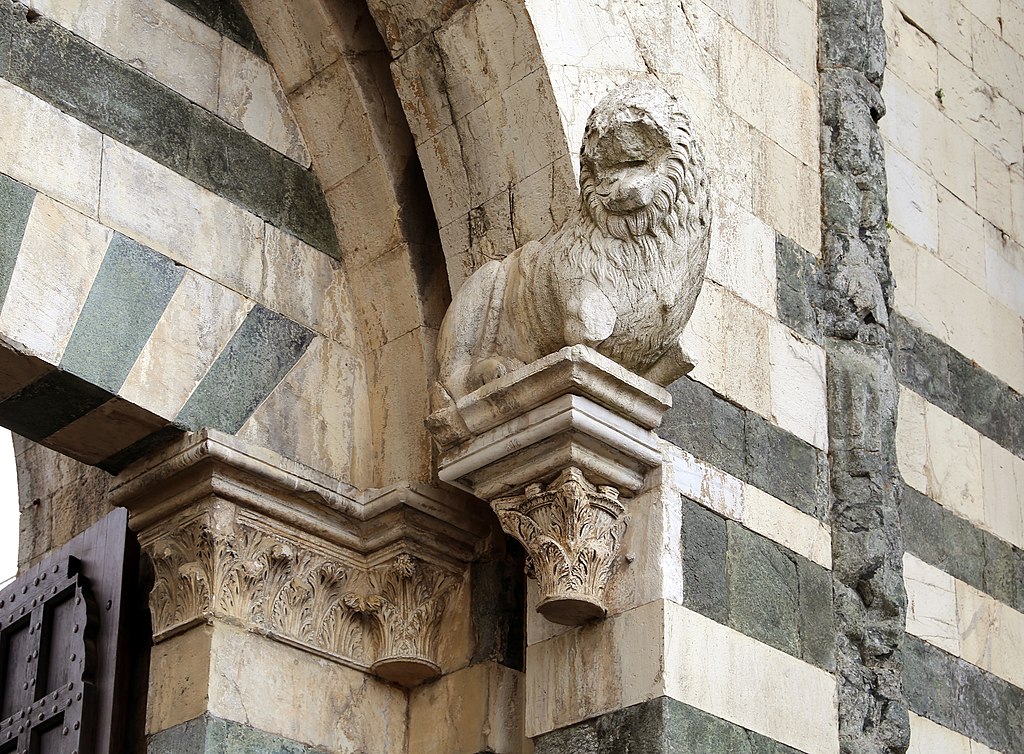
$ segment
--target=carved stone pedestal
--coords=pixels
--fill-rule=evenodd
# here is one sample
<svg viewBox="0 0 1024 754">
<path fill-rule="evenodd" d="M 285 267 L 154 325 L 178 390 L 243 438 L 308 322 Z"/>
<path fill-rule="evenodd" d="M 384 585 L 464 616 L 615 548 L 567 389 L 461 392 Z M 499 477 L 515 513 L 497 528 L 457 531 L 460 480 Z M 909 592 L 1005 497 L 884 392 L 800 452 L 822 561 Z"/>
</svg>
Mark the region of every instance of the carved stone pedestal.
<svg viewBox="0 0 1024 754">
<path fill-rule="evenodd" d="M 662 462 L 654 429 L 672 403 L 668 392 L 584 346 L 567 347 L 488 384 L 431 416 L 428 425 L 442 449 L 439 465 L 439 478 L 490 502 L 505 531 L 523 544 L 528 556 L 530 573 L 538 580 L 543 597 L 538 609 L 550 621 L 574 626 L 606 615 L 602 591 L 617 563 L 619 545 L 629 517 L 620 499 L 642 489 L 648 471 Z"/>
</svg>

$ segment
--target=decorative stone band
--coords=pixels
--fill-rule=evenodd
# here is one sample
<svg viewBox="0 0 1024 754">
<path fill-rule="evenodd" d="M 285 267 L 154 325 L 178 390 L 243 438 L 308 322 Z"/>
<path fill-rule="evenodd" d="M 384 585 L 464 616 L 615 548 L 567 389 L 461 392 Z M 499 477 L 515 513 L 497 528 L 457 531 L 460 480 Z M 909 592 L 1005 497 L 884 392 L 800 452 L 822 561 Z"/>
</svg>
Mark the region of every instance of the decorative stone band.
<svg viewBox="0 0 1024 754">
<path fill-rule="evenodd" d="M 151 597 L 154 637 L 159 642 L 204 621 L 224 620 L 407 686 L 438 674 L 438 631 L 446 608 L 459 592 L 467 564 L 485 549 L 491 530 L 478 507 L 464 497 L 409 485 L 361 493 L 266 451 L 243 447 L 236 438 L 209 431 L 189 436 L 141 468 L 130 469 L 113 494 L 113 503 L 130 509 L 131 522 L 153 564 L 155 582 Z"/>
<path fill-rule="evenodd" d="M 644 486 L 648 471 L 661 465 L 662 455 L 653 429 L 671 404 L 671 396 L 660 387 L 637 376 L 584 345 L 565 348 L 498 379 L 434 413 L 426 423 L 442 448 L 438 477 L 491 503 L 505 531 L 523 544 L 529 559 L 529 572 L 540 581 L 542 597 L 538 610 L 551 621 L 573 626 L 606 615 L 602 592 L 616 565 L 620 543 L 628 517 L 619 495 L 637 492 Z"/>
</svg>

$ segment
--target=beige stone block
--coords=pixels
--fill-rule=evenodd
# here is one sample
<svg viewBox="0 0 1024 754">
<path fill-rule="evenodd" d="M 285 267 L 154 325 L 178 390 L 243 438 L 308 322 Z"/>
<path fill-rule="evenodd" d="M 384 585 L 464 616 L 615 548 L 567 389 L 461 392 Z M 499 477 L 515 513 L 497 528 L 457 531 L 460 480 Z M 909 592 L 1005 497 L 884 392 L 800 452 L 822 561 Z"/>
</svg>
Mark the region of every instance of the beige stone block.
<svg viewBox="0 0 1024 754">
<path fill-rule="evenodd" d="M 487 662 L 470 666 L 410 691 L 408 749 L 421 754 L 475 754 L 486 751 L 501 754 L 525 754 L 527 747 L 524 735 L 522 673 L 493 662 Z"/>
<path fill-rule="evenodd" d="M 980 145 L 976 145 L 975 153 L 977 177 L 977 211 L 1002 231 L 1010 233 L 1013 228 L 1013 214 L 1011 181 L 1010 177 L 1011 169 L 997 157 Z"/>
<path fill-rule="evenodd" d="M 715 200 L 712 228 L 712 244 L 706 273 L 711 279 L 730 290 L 754 306 L 771 315 L 775 313 L 777 280 L 776 269 L 775 231 L 751 213 L 725 198 L 719 197 Z"/>
<path fill-rule="evenodd" d="M 784 150 L 808 166 L 818 166 L 818 101 L 815 89 L 745 35 L 726 24 L 722 30 L 720 73 L 720 91 L 726 105 Z"/>
<path fill-rule="evenodd" d="M 811 168 L 769 139 L 755 137 L 753 148 L 754 165 L 752 195 L 752 202 L 754 214 L 816 256 L 820 256 L 821 240 L 820 177 L 816 161 Z"/>
<path fill-rule="evenodd" d="M 307 166 L 311 163 L 302 137 L 280 84 L 270 64 L 229 39 L 222 38 L 221 61 L 217 113 L 228 122 L 303 165 Z"/>
<path fill-rule="evenodd" d="M 356 442 L 369 442 L 369 437 L 355 435 L 353 408 L 356 403 L 354 374 L 362 369 L 358 357 L 351 349 L 323 337 L 315 337 L 299 361 L 245 423 L 238 433 L 242 438 L 336 478 L 350 479 L 353 447 Z"/>
<path fill-rule="evenodd" d="M 984 498 L 983 517 L 986 529 L 1020 548 L 1024 547 L 1024 461 L 988 438 L 981 435 L 980 440 Z"/>
<path fill-rule="evenodd" d="M 1018 390 L 1024 388 L 1024 350 L 1014 345 L 1024 342 L 1020 318 L 931 254 L 919 253 L 917 263 L 917 300 L 915 310 L 905 313 L 917 324 L 948 343 Z M 970 312 L 972 317 L 965 317 L 963 312 Z"/>
<path fill-rule="evenodd" d="M 916 244 L 932 250 L 936 249 L 938 244 L 938 224 L 937 191 L 935 181 L 920 168 L 894 149 L 887 149 L 886 154 L 886 168 L 888 184 L 889 212 L 890 221 L 895 228 Z"/>
<path fill-rule="evenodd" d="M 999 95 L 990 84 L 982 79 L 968 66 L 941 48 L 938 53 L 938 87 L 942 93 L 941 105 L 943 112 L 1007 165 L 1021 165 L 1023 147 L 1020 136 L 1020 112 L 1004 97 Z"/>
<path fill-rule="evenodd" d="M 742 523 L 751 530 L 776 542 L 828 569 L 832 568 L 831 541 L 830 529 L 820 521 L 752 485 L 745 485 Z"/>
<path fill-rule="evenodd" d="M 996 33 L 999 34 L 1002 26 L 1001 18 L 1002 10 L 1002 4 L 1001 0 L 965 0 L 965 7 L 979 20 Z"/>
<path fill-rule="evenodd" d="M 1024 615 L 1001 602 L 961 581 L 956 581 L 956 592 L 960 637 L 961 655 L 964 659 L 1000 677 L 1018 687 L 1024 686 L 1024 653 L 1020 652 L 1024 637 Z"/>
<path fill-rule="evenodd" d="M 987 276 L 986 287 L 988 293 L 1010 310 L 1019 316 L 1024 317 L 1024 248 L 1002 231 L 985 222 L 983 236 L 985 260 L 984 268 Z"/>
<path fill-rule="evenodd" d="M 907 593 L 907 614 L 906 627 L 908 632 L 954 655 L 960 655 L 960 647 L 957 611 L 956 581 L 953 577 L 907 553 L 903 557 L 904 580 Z"/>
<path fill-rule="evenodd" d="M 928 464 L 928 445 L 925 421 L 926 402 L 922 397 L 905 387 L 901 387 L 899 392 L 898 416 L 896 438 L 897 458 L 899 472 L 905 482 L 915 489 L 927 494 L 928 486 L 927 468 Z"/>
<path fill-rule="evenodd" d="M 941 46 L 966 63 L 971 62 L 972 40 L 971 15 L 959 0 L 945 0 L 941 4 L 928 0 L 897 0 L 898 9 L 915 25 L 921 28 Z"/>
<path fill-rule="evenodd" d="M 828 420 L 825 378 L 825 355 L 822 347 L 803 339 L 788 328 L 774 320 L 769 320 L 769 354 L 771 389 L 771 418 L 782 428 L 820 449 L 828 451 Z"/>
<path fill-rule="evenodd" d="M 92 217 L 96 217 L 100 186 L 100 165 L 102 150 L 102 137 L 98 132 L 5 80 L 0 79 L 0 112 L 4 112 L 4 135 L 0 143 L 0 172 L 27 184 Z M 40 144 L 50 145 L 45 149 L 39 149 Z"/>
<path fill-rule="evenodd" d="M 286 4 L 272 0 L 242 0 L 242 5 L 269 57 L 285 92 L 289 93 L 337 60 L 341 53 L 335 20 L 330 14 L 329 6 L 317 0 L 292 0 Z"/>
<path fill-rule="evenodd" d="M 267 307 L 284 315 L 310 329 L 353 348 L 358 333 L 354 317 L 351 287 L 346 278 L 342 263 L 268 223 L 265 235 L 265 252 L 266 266 L 258 297 Z"/>
<path fill-rule="evenodd" d="M 718 51 L 723 23 L 718 14 L 706 4 L 697 0 L 683 4 L 664 0 L 649 3 L 642 0 L 628 0 L 619 4 L 624 10 L 626 28 L 630 31 L 643 62 L 628 58 L 626 62 L 600 67 L 606 71 L 620 66 L 634 74 L 653 71 L 663 82 L 666 75 L 689 78 L 692 86 L 709 97 L 717 99 L 719 76 L 719 62 Z M 639 70 L 634 66 L 640 62 Z"/>
<path fill-rule="evenodd" d="M 330 190 L 344 178 L 368 163 L 377 156 L 377 148 L 365 114 L 365 106 L 355 85 L 345 60 L 338 60 L 292 92 L 287 98 L 296 117 L 301 122 L 313 163 L 325 190 Z"/>
<path fill-rule="evenodd" d="M 1024 4 L 1017 0 L 1002 0 L 1002 35 L 1004 40 L 1015 50 L 1019 53 L 1024 54 Z"/>
<path fill-rule="evenodd" d="M 446 73 L 436 41 L 431 34 L 411 47 L 391 63 L 392 77 L 415 142 L 418 146 L 452 124 L 452 110 L 446 96 Z"/>
<path fill-rule="evenodd" d="M 138 69 L 194 102 L 212 111 L 217 110 L 217 99 L 221 38 L 217 32 L 165 0 L 119 0 L 107 3 L 96 3 L 85 0 L 31 0 L 29 6 L 121 60 Z"/>
<path fill-rule="evenodd" d="M 393 177 L 381 158 L 377 157 L 341 180 L 334 188 L 326 192 L 326 200 L 331 211 L 338 236 L 342 256 L 348 265 L 359 266 L 392 248 L 404 240 L 401 219 L 401 209 L 396 198 Z"/>
<path fill-rule="evenodd" d="M 1024 110 L 1024 87 L 1020 86 L 1024 78 L 1024 56 L 1008 44 L 994 31 L 977 19 L 972 22 L 973 46 L 972 66 L 979 76 L 1020 110 Z"/>
<path fill-rule="evenodd" d="M 0 329 L 5 337 L 26 347 L 30 353 L 54 365 L 58 364 L 71 335 L 103 259 L 112 234 L 108 229 L 76 211 L 41 194 L 36 195 L 0 316 Z"/>
<path fill-rule="evenodd" d="M 146 706 L 146 734 L 153 734 L 200 716 L 207 711 L 210 700 L 210 676 L 213 626 L 200 625 L 184 633 L 157 644 L 151 649 L 148 696 Z"/>
<path fill-rule="evenodd" d="M 769 318 L 762 312 L 711 281 L 705 281 L 695 311 L 684 333 L 684 344 L 697 365 L 691 376 L 740 404 L 767 417 L 771 411 L 771 389 L 769 351 Z"/>
<path fill-rule="evenodd" d="M 925 98 L 933 97 L 938 85 L 938 48 L 934 40 L 907 22 L 893 5 L 886 8 L 886 25 L 892 24 L 892 31 L 887 40 L 886 78 L 884 88 L 888 88 L 891 78 L 898 77 L 904 81 L 919 94 Z"/>
<path fill-rule="evenodd" d="M 153 248 L 189 268 L 250 298 L 258 297 L 264 270 L 264 223 L 255 216 L 135 151 L 104 137 L 103 181 L 100 203 L 100 221 Z"/>
<path fill-rule="evenodd" d="M 407 706 L 404 690 L 384 683 L 365 673 L 284 644 L 221 624 L 216 624 L 211 649 L 209 711 L 212 715 L 239 722 L 302 743 L 335 751 L 370 751 L 381 754 L 397 754 L 404 751 Z"/>
<path fill-rule="evenodd" d="M 666 616 L 664 673 L 665 692 L 673 698 L 810 754 L 837 754 L 839 750 L 836 682 L 833 675 L 703 616 L 672 603 L 664 603 Z M 637 633 L 631 641 L 635 644 L 642 644 Z"/>
<path fill-rule="evenodd" d="M 1018 243 L 1024 245 L 1024 175 L 1015 170 L 1011 170 L 1010 175 L 1010 192 L 1012 211 L 1012 219 L 1013 227 L 1009 232 Z"/>
<path fill-rule="evenodd" d="M 595 70 L 625 70 L 641 72 L 646 70 L 636 38 L 632 34 L 621 3 L 603 5 L 593 0 L 568 0 L 564 2 L 553 3 L 542 0 L 527 0 L 526 4 L 543 56 L 545 65 L 572 65 Z"/>
<path fill-rule="evenodd" d="M 799 0 L 709 0 L 709 5 L 729 23 L 777 58 L 812 85 L 816 81 L 817 28 L 814 4 Z"/>
<path fill-rule="evenodd" d="M 124 398 L 168 418 L 175 417 L 250 310 L 253 302 L 207 278 L 187 270 L 184 276 L 118 394 Z"/>
<path fill-rule="evenodd" d="M 986 287 L 986 236 L 984 219 L 973 210 L 944 188 L 939 187 L 937 192 L 938 210 L 938 238 L 937 257 L 981 289 Z"/>
<path fill-rule="evenodd" d="M 527 4 L 505 0 L 478 0 L 450 16 L 434 33 L 445 77 L 443 96 L 448 104 L 452 118 L 457 121 L 490 100 L 498 98 L 517 82 L 542 69 L 543 63 L 538 41 L 543 47 L 543 39 L 536 38 L 541 26 L 531 23 L 532 8 Z"/>
<path fill-rule="evenodd" d="M 675 449 L 672 452 L 672 466 L 668 482 L 678 492 L 723 516 L 741 522 L 744 516 L 744 497 L 745 485 L 736 478 L 696 458 L 686 451 Z"/>
<path fill-rule="evenodd" d="M 889 247 L 890 267 L 895 280 L 895 307 L 897 311 L 904 312 L 912 311 L 916 308 L 917 290 L 917 254 L 926 252 L 919 252 L 918 247 L 893 227 L 889 233 Z M 940 244 L 941 242 L 941 226 L 940 228 Z"/>
<path fill-rule="evenodd" d="M 532 737 L 605 713 L 655 698 L 665 692 L 666 649 L 664 629 L 665 610 L 671 603 L 656 601 L 606 620 L 566 632 L 542 642 L 528 646 L 526 660 L 526 735 Z"/>
<path fill-rule="evenodd" d="M 931 721 L 926 718 L 910 713 L 910 744 L 906 754 L 978 754 L 972 747 L 972 741 L 958 733 Z"/>
<path fill-rule="evenodd" d="M 925 424 L 928 459 L 926 470 L 928 481 L 927 494 L 941 504 L 973 522 L 983 525 L 985 520 L 981 458 L 980 435 L 970 427 L 930 403 L 925 403 Z"/>
<path fill-rule="evenodd" d="M 472 205 L 469 170 L 463 159 L 461 148 L 461 136 L 459 130 L 464 124 L 449 126 L 420 146 L 419 153 L 436 219 L 441 229 L 455 222 L 466 223 L 466 217 Z M 450 249 L 447 243 L 444 248 Z"/>
</svg>

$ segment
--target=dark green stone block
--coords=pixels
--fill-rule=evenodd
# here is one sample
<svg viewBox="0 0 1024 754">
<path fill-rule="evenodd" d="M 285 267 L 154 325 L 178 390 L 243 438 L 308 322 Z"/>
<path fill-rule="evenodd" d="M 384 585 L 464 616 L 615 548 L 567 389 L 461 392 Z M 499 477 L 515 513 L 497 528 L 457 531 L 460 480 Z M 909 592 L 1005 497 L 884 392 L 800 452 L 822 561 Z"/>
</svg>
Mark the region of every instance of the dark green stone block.
<svg viewBox="0 0 1024 754">
<path fill-rule="evenodd" d="M 748 470 L 747 481 L 772 495 L 821 520 L 826 516 L 825 506 L 818 493 L 818 452 L 814 447 L 752 412 L 747 412 L 746 431 L 746 458 Z"/>
<path fill-rule="evenodd" d="M 796 563 L 780 546 L 731 521 L 727 523 L 728 537 L 727 574 L 729 602 L 729 625 L 745 634 L 795 656 L 800 657 L 799 604 L 799 584 Z"/>
<path fill-rule="evenodd" d="M 820 275 L 816 261 L 810 254 L 782 234 L 776 236 L 777 294 L 777 308 L 780 321 L 810 340 L 820 343 L 822 336 L 816 313 L 821 299 L 821 288 Z"/>
<path fill-rule="evenodd" d="M 237 0 L 167 0 L 172 4 L 196 18 L 206 25 L 245 48 L 265 59 L 266 54 L 254 29 L 243 8 Z"/>
<path fill-rule="evenodd" d="M 7 293 L 35 196 L 35 191 L 12 179 L 0 174 L 0 308 Z M 0 19 L 3 13 L 0 8 Z"/>
<path fill-rule="evenodd" d="M 797 566 L 799 583 L 800 637 L 802 659 L 819 667 L 831 670 L 835 669 L 835 638 L 834 615 L 832 599 L 832 575 L 828 570 L 809 560 L 794 554 Z"/>
<path fill-rule="evenodd" d="M 177 424 L 192 429 L 210 427 L 234 434 L 280 382 L 307 348 L 314 335 L 309 330 L 273 311 L 257 304 L 250 312 L 191 396 L 177 418 Z"/>
<path fill-rule="evenodd" d="M 5 427 L 33 441 L 41 441 L 114 397 L 111 393 L 74 375 L 58 370 L 46 375 L 0 403 L 0 425 Z"/>
<path fill-rule="evenodd" d="M 137 242 L 120 234 L 115 234 L 108 249 L 70 339 L 61 362 L 62 368 L 114 393 L 120 389 L 149 338 L 184 275 L 184 269 L 168 258 Z"/>
<path fill-rule="evenodd" d="M 683 497 L 681 531 L 683 554 L 684 601 L 686 607 L 724 624 L 728 624 L 728 590 L 726 578 L 727 532 L 725 520 L 693 501 Z"/>
</svg>

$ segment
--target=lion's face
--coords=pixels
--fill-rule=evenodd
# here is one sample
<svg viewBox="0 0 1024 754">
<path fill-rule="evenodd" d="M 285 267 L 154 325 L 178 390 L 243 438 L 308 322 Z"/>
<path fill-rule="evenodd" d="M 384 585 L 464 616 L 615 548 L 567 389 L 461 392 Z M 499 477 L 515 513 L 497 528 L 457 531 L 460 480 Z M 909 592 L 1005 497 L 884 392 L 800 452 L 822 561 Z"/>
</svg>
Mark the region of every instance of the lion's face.
<svg viewBox="0 0 1024 754">
<path fill-rule="evenodd" d="M 627 215 L 640 211 L 651 204 L 666 182 L 663 171 L 664 159 L 671 151 L 671 144 L 648 112 L 638 108 L 627 108 L 614 113 L 613 117 L 595 125 L 588 133 L 583 146 L 583 160 L 592 183 L 593 196 L 610 215 Z"/>
</svg>

